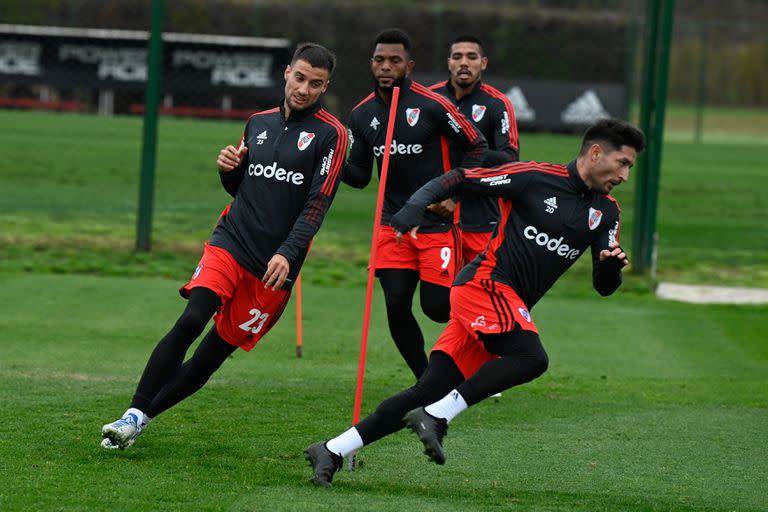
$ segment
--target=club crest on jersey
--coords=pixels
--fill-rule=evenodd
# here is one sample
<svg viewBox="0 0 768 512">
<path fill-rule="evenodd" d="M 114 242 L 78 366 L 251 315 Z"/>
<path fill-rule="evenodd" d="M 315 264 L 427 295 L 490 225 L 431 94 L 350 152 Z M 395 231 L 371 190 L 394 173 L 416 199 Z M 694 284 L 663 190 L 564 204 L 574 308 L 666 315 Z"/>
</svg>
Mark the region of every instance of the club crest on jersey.
<svg viewBox="0 0 768 512">
<path fill-rule="evenodd" d="M 406 119 L 408 124 L 412 127 L 416 125 L 419 119 L 420 112 L 420 108 L 406 108 Z"/>
<path fill-rule="evenodd" d="M 297 146 L 300 151 L 304 151 L 311 143 L 315 137 L 315 133 L 306 132 L 302 131 L 299 135 L 298 141 L 297 142 Z"/>
<path fill-rule="evenodd" d="M 590 207 L 588 219 L 589 230 L 595 230 L 600 223 L 603 215 L 601 211 Z"/>
<path fill-rule="evenodd" d="M 486 106 L 482 105 L 478 105 L 476 104 L 472 106 L 472 117 L 475 122 L 478 122 L 483 118 L 486 111 Z"/>
<path fill-rule="evenodd" d="M 525 308 L 518 308 L 518 311 L 527 322 L 531 322 L 531 317 L 529 311 Z"/>
</svg>

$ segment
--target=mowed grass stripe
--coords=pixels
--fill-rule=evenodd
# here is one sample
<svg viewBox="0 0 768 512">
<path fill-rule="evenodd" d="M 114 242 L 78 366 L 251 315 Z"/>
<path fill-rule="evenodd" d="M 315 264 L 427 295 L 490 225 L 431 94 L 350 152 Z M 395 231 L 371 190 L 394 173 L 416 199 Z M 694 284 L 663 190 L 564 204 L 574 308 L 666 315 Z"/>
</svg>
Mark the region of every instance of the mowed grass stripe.
<svg viewBox="0 0 768 512">
<path fill-rule="evenodd" d="M 154 260 L 131 252 L 135 239 L 141 124 L 140 118 L 0 111 L 0 135 L 5 143 L 0 154 L 0 189 L 12 192 L 0 194 L 0 270 L 93 273 L 112 275 L 147 275 L 180 276 L 189 273 L 222 208 L 231 200 L 218 183 L 214 161 L 221 147 L 241 138 L 243 122 L 189 120 L 165 118 L 160 119 L 152 241 L 159 257 Z M 768 159 L 768 145 L 743 140 L 719 144 L 697 144 L 668 141 L 663 149 L 658 218 L 658 279 L 666 281 L 768 287 L 768 223 L 762 222 L 768 202 L 763 163 Z M 349 272 L 366 268 L 376 191 L 374 185 L 361 192 L 342 185 L 307 262 L 317 270 L 308 278 L 319 284 L 360 285 L 364 278 L 348 279 Z M 567 162 L 578 150 L 579 136 L 522 133 L 521 137 L 522 159 Z M 622 243 L 632 255 L 634 185 L 632 180 L 614 191 L 622 207 L 623 229 Z M 718 119 L 730 116 L 736 122 L 760 119 L 752 113 L 715 109 Z M 42 147 L 33 141 L 46 141 Z"/>
<path fill-rule="evenodd" d="M 767 332 L 767 307 L 734 307 L 670 304 L 626 293 L 606 300 L 597 296 L 547 298 L 533 311 L 552 361 L 550 371 L 535 382 L 507 392 L 500 400 L 483 402 L 454 421 L 446 439 L 449 461 L 444 468 L 427 463 L 415 438 L 404 431 L 363 450 L 359 472 L 338 474 L 333 490 L 315 489 L 308 484 L 309 471 L 301 452 L 306 445 L 346 429 L 351 418 L 363 290 L 305 286 L 305 358 L 295 359 L 292 307 L 268 337 L 248 355 L 238 350 L 201 392 L 159 417 L 131 451 L 105 452 L 98 448 L 100 425 L 120 413 L 127 403 L 150 351 L 184 306 L 173 280 L 61 275 L 2 275 L 0 334 L 0 402 L 5 413 L 0 448 L 6 474 L 0 492 L 2 510 L 78 509 L 247 510 L 393 510 L 402 507 L 437 510 L 760 510 L 765 501 L 768 394 L 766 383 L 768 347 L 753 337 Z M 379 400 L 411 384 L 412 378 L 388 338 L 380 291 L 376 292 L 363 412 L 369 412 Z M 426 327 L 427 342 L 433 342 L 440 326 Z"/>
</svg>

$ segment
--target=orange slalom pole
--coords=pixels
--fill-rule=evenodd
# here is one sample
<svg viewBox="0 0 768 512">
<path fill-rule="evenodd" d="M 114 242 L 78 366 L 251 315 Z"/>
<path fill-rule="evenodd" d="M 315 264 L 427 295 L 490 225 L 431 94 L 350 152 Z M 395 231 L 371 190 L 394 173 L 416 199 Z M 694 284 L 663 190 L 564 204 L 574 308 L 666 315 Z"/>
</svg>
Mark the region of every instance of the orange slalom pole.
<svg viewBox="0 0 768 512">
<path fill-rule="evenodd" d="M 302 300 L 301 281 L 301 277 L 299 273 L 295 284 L 296 296 L 296 357 L 301 358 L 303 354 L 303 346 L 302 311 Z"/>
<path fill-rule="evenodd" d="M 380 176 L 371 247 L 370 257 L 368 267 L 368 276 L 359 360 L 353 417 L 353 425 L 359 422 L 361 407 L 366 358 L 368 336 L 375 272 L 375 265 L 384 196 L 386 181 L 390 158 L 396 114 L 400 90 L 399 86 L 393 88 L 385 141 L 385 148 Z"/>
</svg>

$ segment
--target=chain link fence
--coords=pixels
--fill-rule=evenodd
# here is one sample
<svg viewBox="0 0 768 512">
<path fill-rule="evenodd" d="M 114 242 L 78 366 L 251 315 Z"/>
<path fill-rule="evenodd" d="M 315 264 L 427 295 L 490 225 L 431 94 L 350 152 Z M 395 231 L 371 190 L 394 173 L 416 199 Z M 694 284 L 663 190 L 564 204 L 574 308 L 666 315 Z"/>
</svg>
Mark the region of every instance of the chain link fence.
<svg viewBox="0 0 768 512">
<path fill-rule="evenodd" d="M 475 1 L 470 7 L 459 1 L 393 2 L 385 8 L 374 2 L 248 2 L 236 0 L 167 0 L 165 7 L 165 59 L 163 113 L 182 116 L 243 118 L 249 112 L 274 104 L 281 94 L 282 71 L 295 44 L 306 39 L 323 43 L 337 53 L 340 63 L 325 103 L 341 119 L 371 88 L 369 63 L 374 35 L 385 27 L 399 26 L 412 35 L 416 79 L 428 82 L 446 79 L 446 59 L 450 41 L 461 33 L 481 36 L 491 61 L 485 79 L 507 93 L 520 113 L 521 129 L 578 130 L 584 123 L 570 125 L 559 118 L 569 106 L 588 122 L 593 115 L 625 116 L 635 98 L 642 71 L 642 38 L 646 1 L 582 0 Z M 114 0 L 107 3 L 94 0 L 32 0 L 22 3 L 3 0 L 0 20 L 0 107 L 37 108 L 128 114 L 141 113 L 150 0 Z M 768 103 L 768 35 L 760 28 L 768 18 L 768 8 L 763 1 L 741 1 L 729 6 L 729 18 L 723 18 L 715 3 L 680 0 L 671 56 L 670 99 L 674 103 L 765 107 Z"/>
</svg>

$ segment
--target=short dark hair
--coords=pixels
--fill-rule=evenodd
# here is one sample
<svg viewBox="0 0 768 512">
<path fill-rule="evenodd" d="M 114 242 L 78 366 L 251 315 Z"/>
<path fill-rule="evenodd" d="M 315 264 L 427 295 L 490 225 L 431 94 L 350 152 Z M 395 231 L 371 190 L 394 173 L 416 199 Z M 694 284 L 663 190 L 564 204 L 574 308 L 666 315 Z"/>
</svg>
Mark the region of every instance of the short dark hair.
<svg viewBox="0 0 768 512">
<path fill-rule="evenodd" d="M 309 63 L 312 67 L 320 68 L 328 70 L 330 76 L 334 71 L 336 64 L 336 57 L 333 53 L 323 46 L 316 43 L 308 42 L 303 42 L 298 44 L 291 60 L 291 65 L 293 65 L 299 60 L 304 60 Z"/>
<path fill-rule="evenodd" d="M 374 42 L 374 52 L 376 46 L 380 44 L 401 44 L 404 48 L 407 54 L 410 56 L 411 50 L 411 40 L 407 33 L 400 29 L 396 28 L 391 28 L 384 30 L 378 34 Z"/>
<path fill-rule="evenodd" d="M 468 34 L 464 34 L 459 36 L 454 39 L 451 45 L 464 42 L 477 44 L 479 47 L 481 56 L 485 56 L 485 50 L 482 41 L 477 37 L 473 35 Z"/>
<path fill-rule="evenodd" d="M 634 148 L 638 153 L 644 150 L 646 144 L 645 137 L 642 131 L 626 121 L 618 119 L 603 119 L 590 126 L 586 131 L 583 138 L 580 154 L 584 155 L 593 144 L 609 145 L 613 150 L 617 150 L 626 145 Z"/>
</svg>

